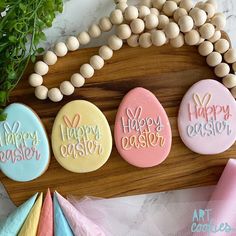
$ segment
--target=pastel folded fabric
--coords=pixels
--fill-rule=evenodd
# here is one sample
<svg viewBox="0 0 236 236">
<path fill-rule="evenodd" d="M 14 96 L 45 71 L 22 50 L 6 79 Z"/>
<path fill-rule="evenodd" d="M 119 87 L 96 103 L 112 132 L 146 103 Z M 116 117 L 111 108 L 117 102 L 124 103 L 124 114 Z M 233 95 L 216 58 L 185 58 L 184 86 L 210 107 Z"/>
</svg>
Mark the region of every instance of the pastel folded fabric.
<svg viewBox="0 0 236 236">
<path fill-rule="evenodd" d="M 230 227 L 234 229 L 234 233 L 231 235 L 236 235 L 236 160 L 232 159 L 230 159 L 227 164 L 219 181 L 213 193 L 210 201 L 207 208 L 212 210 L 211 211 L 211 215 L 212 223 L 219 226 L 222 223 L 227 223 Z M 221 236 L 226 235 L 230 235 L 229 232 L 221 232 L 220 234 Z"/>
<path fill-rule="evenodd" d="M 90 236 L 105 236 L 105 234 L 101 228 L 89 219 L 83 215 L 67 200 L 58 193 L 56 193 L 57 198 L 59 203 L 66 218 L 75 236 L 79 236 L 83 235 Z"/>
<path fill-rule="evenodd" d="M 37 236 L 53 236 L 53 204 L 51 194 L 49 189 L 48 189 L 43 205 L 41 212 L 38 228 Z"/>
<path fill-rule="evenodd" d="M 57 236 L 73 236 L 72 230 L 71 229 L 65 217 L 59 204 L 55 192 L 54 195 L 53 199 L 54 207 L 54 235 Z"/>
<path fill-rule="evenodd" d="M 35 202 L 38 193 L 37 193 L 24 203 L 20 206 L 13 212 L 4 220 L 0 222 L 0 236 L 10 236 L 17 235 L 25 221 L 27 217 Z"/>
<path fill-rule="evenodd" d="M 29 214 L 18 235 L 19 236 L 36 236 L 40 215 L 42 204 L 43 194 L 41 193 L 36 201 Z"/>
</svg>

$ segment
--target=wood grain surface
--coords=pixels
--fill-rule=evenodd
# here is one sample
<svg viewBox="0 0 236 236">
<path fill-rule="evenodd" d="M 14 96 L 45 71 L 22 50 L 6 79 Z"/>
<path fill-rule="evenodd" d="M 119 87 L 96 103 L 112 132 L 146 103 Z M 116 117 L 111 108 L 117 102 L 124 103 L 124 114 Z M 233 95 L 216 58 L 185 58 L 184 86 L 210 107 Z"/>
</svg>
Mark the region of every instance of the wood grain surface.
<svg viewBox="0 0 236 236">
<path fill-rule="evenodd" d="M 71 173 L 62 168 L 52 155 L 49 168 L 41 177 L 34 181 L 26 183 L 15 182 L 0 174 L 1 179 L 15 204 L 19 204 L 38 191 L 45 192 L 48 187 L 65 195 L 72 194 L 80 197 L 87 195 L 101 197 L 125 196 L 130 195 L 209 185 L 216 184 L 228 159 L 236 157 L 236 145 L 222 155 L 204 156 L 193 153 L 182 143 L 177 130 L 177 114 L 182 97 L 192 84 L 200 80 L 215 78 L 213 70 L 206 65 L 205 59 L 199 55 L 196 48 L 185 46 L 179 49 L 174 49 L 167 45 L 160 48 L 152 47 L 147 49 L 123 47 L 120 51 L 116 52 L 111 60 L 107 62 L 104 68 L 96 73 L 92 79 L 88 79 L 85 87 L 76 90 L 73 96 L 67 97 L 57 105 L 49 101 L 39 101 L 34 96 L 34 91 L 27 83 L 28 74 L 32 71 L 32 64 L 23 79 L 12 94 L 10 101 L 24 103 L 34 109 L 42 119 L 50 139 L 51 131 L 55 116 L 62 106 L 70 101 L 78 99 L 85 99 L 97 105 L 104 113 L 113 129 L 115 117 L 119 104 L 126 93 L 133 88 L 140 86 L 150 90 L 154 93 L 166 110 L 170 120 L 173 133 L 173 143 L 171 153 L 165 162 L 153 168 L 141 169 L 131 166 L 120 157 L 114 145 L 111 156 L 107 163 L 99 170 L 88 174 L 79 174 Z M 90 48 L 71 53 L 59 60 L 57 64 L 50 68 L 50 72 L 45 78 L 45 84 L 50 87 L 59 86 L 60 82 L 69 78 L 73 73 L 78 72 L 81 64 L 87 62 L 92 55 L 97 54 L 98 48 Z"/>
</svg>

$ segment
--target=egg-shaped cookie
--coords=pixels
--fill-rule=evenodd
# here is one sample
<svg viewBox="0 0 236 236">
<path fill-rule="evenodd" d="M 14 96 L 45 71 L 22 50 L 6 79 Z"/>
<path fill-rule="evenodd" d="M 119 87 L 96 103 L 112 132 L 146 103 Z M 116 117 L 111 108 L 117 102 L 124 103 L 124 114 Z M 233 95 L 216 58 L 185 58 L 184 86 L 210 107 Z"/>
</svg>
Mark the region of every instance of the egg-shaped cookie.
<svg viewBox="0 0 236 236">
<path fill-rule="evenodd" d="M 50 151 L 48 139 L 44 128 L 42 123 L 40 119 L 32 109 L 25 105 L 17 103 L 15 103 L 8 106 L 4 111 L 7 115 L 6 121 L 0 122 L 0 168 L 3 173 L 8 177 L 13 180 L 21 182 L 29 181 L 35 179 L 43 174 L 46 170 L 49 164 L 50 158 Z"/>
<path fill-rule="evenodd" d="M 53 126 L 51 139 L 53 152 L 56 159 L 62 167 L 72 172 L 79 173 L 83 173 L 95 171 L 105 164 L 109 157 L 112 149 L 112 137 L 110 127 L 104 114 L 93 104 L 87 101 L 81 100 L 77 100 L 70 102 L 61 108 L 57 115 Z"/>
</svg>

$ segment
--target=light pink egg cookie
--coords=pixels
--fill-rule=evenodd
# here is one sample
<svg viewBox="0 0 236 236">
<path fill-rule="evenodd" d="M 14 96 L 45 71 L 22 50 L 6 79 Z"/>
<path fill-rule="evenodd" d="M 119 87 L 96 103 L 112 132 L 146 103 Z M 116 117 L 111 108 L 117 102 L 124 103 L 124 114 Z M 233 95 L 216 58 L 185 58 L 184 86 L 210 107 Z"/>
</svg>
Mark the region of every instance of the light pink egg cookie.
<svg viewBox="0 0 236 236">
<path fill-rule="evenodd" d="M 171 148 L 172 136 L 170 124 L 166 112 L 153 93 L 143 88 L 135 88 L 128 93 L 124 98 L 121 103 L 117 113 L 114 132 L 116 146 L 119 153 L 126 161 L 135 166 L 143 168 L 152 167 L 158 165 L 166 159 L 169 153 Z"/>
<path fill-rule="evenodd" d="M 231 147 L 234 143 L 236 139 L 236 103 L 230 92 L 220 83 L 214 80 L 202 80 L 191 87 L 184 97 L 180 106 L 178 120 L 178 126 L 181 139 L 188 148 L 197 153 L 208 155 L 222 153 Z"/>
</svg>

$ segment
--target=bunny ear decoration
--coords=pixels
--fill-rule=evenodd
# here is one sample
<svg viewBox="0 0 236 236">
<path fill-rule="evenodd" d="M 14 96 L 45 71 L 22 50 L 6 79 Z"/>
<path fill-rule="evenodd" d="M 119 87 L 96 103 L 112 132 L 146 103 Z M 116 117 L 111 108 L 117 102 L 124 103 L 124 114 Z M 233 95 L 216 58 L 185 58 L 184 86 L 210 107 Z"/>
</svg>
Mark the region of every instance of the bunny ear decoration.
<svg viewBox="0 0 236 236">
<path fill-rule="evenodd" d="M 66 115 L 63 116 L 64 121 L 67 126 L 67 127 L 72 128 L 77 128 L 79 127 L 80 119 L 80 115 L 78 114 L 76 114 L 73 119 L 74 120 L 70 120 L 68 116 Z"/>
<path fill-rule="evenodd" d="M 142 112 L 142 107 L 140 106 L 136 108 L 134 113 L 131 108 L 127 108 L 126 110 L 127 116 L 131 119 L 140 119 Z"/>
<path fill-rule="evenodd" d="M 19 121 L 15 121 L 12 126 L 11 128 L 8 122 L 5 122 L 3 125 L 3 126 L 5 130 L 5 132 L 9 134 L 12 133 L 18 133 L 19 130 L 21 125 Z"/>
<path fill-rule="evenodd" d="M 67 219 L 70 226 L 75 236 L 85 235 L 88 236 L 105 236 L 105 234 L 101 228 L 79 212 L 69 201 L 64 198 L 58 193 L 56 193 L 57 198 L 60 205 L 64 214 Z"/>
<path fill-rule="evenodd" d="M 208 107 L 206 106 L 210 103 L 212 96 L 210 93 L 206 93 L 203 97 L 202 99 L 199 94 L 195 93 L 193 95 L 193 99 L 195 103 L 195 105 L 202 107 Z"/>
</svg>

